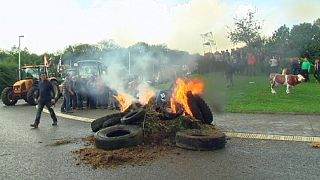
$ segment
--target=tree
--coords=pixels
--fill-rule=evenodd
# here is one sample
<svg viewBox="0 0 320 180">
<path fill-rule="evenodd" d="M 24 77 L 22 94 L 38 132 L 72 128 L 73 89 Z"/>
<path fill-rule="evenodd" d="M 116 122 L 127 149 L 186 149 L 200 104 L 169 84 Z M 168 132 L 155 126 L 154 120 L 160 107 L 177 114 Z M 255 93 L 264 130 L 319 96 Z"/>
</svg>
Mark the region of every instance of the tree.
<svg viewBox="0 0 320 180">
<path fill-rule="evenodd" d="M 320 18 L 318 18 L 318 19 L 314 21 L 314 25 L 318 26 L 320 29 Z"/>
<path fill-rule="evenodd" d="M 253 47 L 257 45 L 257 42 L 261 42 L 263 39 L 260 34 L 260 30 L 262 29 L 262 23 L 261 23 L 254 19 L 255 12 L 253 12 L 249 11 L 245 17 L 241 18 L 234 18 L 234 29 L 229 31 L 228 34 L 228 38 L 235 44 L 241 43 L 245 43 L 248 48 Z"/>
<path fill-rule="evenodd" d="M 266 44 L 266 46 L 270 54 L 283 56 L 288 55 L 288 53 L 290 50 L 289 44 L 290 34 L 290 29 L 285 25 L 282 26 L 276 30 L 268 40 Z"/>
<path fill-rule="evenodd" d="M 302 56 L 314 57 L 315 53 L 319 51 L 320 35 L 320 29 L 317 25 L 309 23 L 303 23 L 298 25 L 294 25 L 290 33 L 290 47 L 296 49 L 298 53 Z"/>
</svg>

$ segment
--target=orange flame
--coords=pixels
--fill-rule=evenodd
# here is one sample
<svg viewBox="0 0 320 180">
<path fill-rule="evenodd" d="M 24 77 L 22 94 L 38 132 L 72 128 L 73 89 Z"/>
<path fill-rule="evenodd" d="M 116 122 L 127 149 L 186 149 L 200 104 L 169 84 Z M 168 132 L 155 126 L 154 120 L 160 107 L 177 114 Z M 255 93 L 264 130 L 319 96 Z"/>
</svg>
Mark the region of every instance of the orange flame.
<svg viewBox="0 0 320 180">
<path fill-rule="evenodd" d="M 116 95 L 118 96 L 114 96 L 117 100 L 119 103 L 120 107 L 120 111 L 123 112 L 131 105 L 133 101 L 132 100 L 129 95 Z"/>
<path fill-rule="evenodd" d="M 191 91 L 193 95 L 194 94 L 201 94 L 204 92 L 204 88 L 205 86 L 203 82 L 199 80 L 195 80 L 185 81 L 179 78 L 176 80 L 176 84 L 174 89 L 173 92 L 170 103 L 171 103 L 171 107 L 173 112 L 177 112 L 177 104 L 181 104 L 183 107 L 186 113 L 192 116 L 193 116 L 192 112 L 188 104 L 188 101 L 187 92 Z"/>
<path fill-rule="evenodd" d="M 149 100 L 153 97 L 155 96 L 155 92 L 149 89 L 145 88 L 141 91 L 141 96 L 139 98 L 140 103 L 143 105 L 144 105 L 148 104 Z"/>
<path fill-rule="evenodd" d="M 200 95 L 204 93 L 205 85 L 201 80 L 195 79 L 196 80 L 189 81 L 187 85 L 188 86 L 188 90 L 192 92 L 192 94 Z"/>
</svg>

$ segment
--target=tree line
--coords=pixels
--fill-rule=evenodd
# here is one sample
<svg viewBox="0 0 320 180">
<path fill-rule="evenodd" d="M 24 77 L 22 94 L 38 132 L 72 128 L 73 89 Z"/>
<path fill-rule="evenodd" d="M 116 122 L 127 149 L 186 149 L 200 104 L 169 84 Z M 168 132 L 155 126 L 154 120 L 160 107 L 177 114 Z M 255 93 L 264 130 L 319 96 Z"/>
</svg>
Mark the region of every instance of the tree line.
<svg viewBox="0 0 320 180">
<path fill-rule="evenodd" d="M 269 56 L 273 55 L 283 59 L 294 57 L 306 56 L 312 60 L 320 57 L 320 18 L 311 23 L 303 23 L 293 26 L 291 29 L 284 24 L 276 30 L 274 32 L 271 37 L 264 37 L 260 34 L 263 27 L 262 23 L 255 19 L 255 12 L 248 12 L 247 16 L 240 18 L 235 18 L 233 29 L 229 28 L 228 37 L 234 44 L 242 43 L 244 45 L 241 49 L 254 52 L 257 56 L 258 61 L 262 63 Z M 83 44 L 69 45 L 61 52 L 48 53 L 37 55 L 39 54 L 30 53 L 27 48 L 21 50 L 21 65 L 27 64 L 34 65 L 43 64 L 43 59 L 45 54 L 52 61 L 53 69 L 55 70 L 61 58 L 63 64 L 72 64 L 80 60 L 87 59 L 94 59 L 99 60 L 110 59 L 115 56 L 120 63 L 127 66 L 128 56 L 136 57 L 142 54 L 147 54 L 154 63 L 158 65 L 169 64 L 180 64 L 186 61 L 196 61 L 198 65 L 198 72 L 202 73 L 211 72 L 214 70 L 220 70 L 220 65 L 213 61 L 212 56 L 196 54 L 192 55 L 185 51 L 181 51 L 169 49 L 165 44 L 151 45 L 143 42 L 139 42 L 127 48 L 122 47 L 112 40 L 104 40 L 95 44 Z M 18 49 L 15 47 L 9 50 L 0 50 L 0 90 L 7 86 L 11 86 L 17 80 L 18 74 Z"/>
<path fill-rule="evenodd" d="M 281 26 L 276 30 L 275 30 L 270 37 L 262 36 L 263 23 L 255 18 L 255 12 L 251 12 L 249 11 L 246 16 L 239 18 L 234 18 L 233 28 L 228 27 L 227 38 L 235 45 L 242 44 L 242 48 L 232 49 L 230 50 L 235 52 L 237 57 L 239 57 L 239 51 L 243 54 L 240 59 L 246 60 L 245 54 L 252 53 L 257 57 L 257 65 L 258 73 L 265 73 L 268 62 L 271 57 L 276 57 L 279 61 L 282 67 L 286 67 L 293 58 L 302 58 L 307 57 L 312 63 L 316 59 L 320 58 L 320 18 L 316 19 L 313 23 L 308 23 L 304 22 L 299 24 L 293 25 L 291 29 L 285 24 Z M 219 61 L 217 61 L 216 54 L 224 56 L 225 50 L 219 52 L 210 52 L 201 57 L 201 60 L 198 65 L 200 72 L 210 72 L 221 69 L 226 63 Z M 221 58 L 225 60 L 229 58 Z"/>
</svg>

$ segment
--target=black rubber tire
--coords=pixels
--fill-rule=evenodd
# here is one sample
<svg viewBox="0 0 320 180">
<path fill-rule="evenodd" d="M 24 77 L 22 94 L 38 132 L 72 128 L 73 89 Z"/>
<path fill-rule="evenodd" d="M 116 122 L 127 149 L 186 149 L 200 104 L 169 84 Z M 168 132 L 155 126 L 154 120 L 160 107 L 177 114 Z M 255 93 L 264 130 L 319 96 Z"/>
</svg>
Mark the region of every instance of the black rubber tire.
<svg viewBox="0 0 320 180">
<path fill-rule="evenodd" d="M 205 151 L 209 150 L 213 150 L 223 148 L 225 147 L 226 139 L 226 138 L 225 134 L 217 130 L 218 131 L 207 132 L 209 131 L 202 131 L 195 129 L 189 129 L 185 130 L 177 131 L 175 140 L 178 147 L 191 150 Z"/>
<path fill-rule="evenodd" d="M 12 87 L 7 87 L 5 88 L 4 88 L 1 94 L 1 98 L 3 103 L 8 106 L 12 106 L 16 104 L 18 100 L 14 98 L 14 94 L 13 89 Z"/>
<path fill-rule="evenodd" d="M 203 122 L 207 124 L 211 124 L 213 120 L 213 115 L 211 110 L 207 104 L 203 99 L 202 97 L 198 95 L 194 95 L 194 98 L 200 110 L 201 114 L 203 118 Z"/>
<path fill-rule="evenodd" d="M 31 105 L 36 105 L 38 104 L 37 100 L 39 96 L 39 90 L 37 86 L 32 86 L 27 95 L 27 102 Z"/>
<path fill-rule="evenodd" d="M 61 96 L 60 89 L 57 81 L 53 80 L 51 81 L 50 81 L 53 87 L 54 91 L 54 97 L 56 103 L 58 100 Z"/>
<path fill-rule="evenodd" d="M 95 146 L 98 148 L 106 150 L 110 150 L 117 149 L 134 146 L 141 144 L 143 141 L 143 133 L 142 129 L 138 126 L 130 125 L 115 125 L 117 126 L 113 126 L 106 128 L 102 129 L 95 133 L 94 137 L 95 139 Z"/>
<path fill-rule="evenodd" d="M 112 118 L 111 118 L 107 120 L 103 123 L 102 128 L 104 128 L 116 125 L 121 123 L 121 117 L 114 117 Z"/>
<path fill-rule="evenodd" d="M 27 98 L 25 98 L 27 97 L 23 98 L 25 102 L 29 104 Z"/>
<path fill-rule="evenodd" d="M 194 96 L 191 91 L 188 91 L 187 94 L 186 93 L 188 99 L 187 102 L 192 113 L 194 118 L 195 118 L 204 122 L 204 118 L 203 117 L 200 109 L 198 105 Z"/>
<path fill-rule="evenodd" d="M 98 118 L 92 122 L 91 123 L 91 128 L 93 132 L 97 132 L 98 131 L 102 128 L 103 123 L 109 119 L 116 117 L 120 117 L 120 118 L 124 116 L 125 114 L 121 112 L 117 113 L 111 114 Z"/>
<path fill-rule="evenodd" d="M 142 108 L 135 110 L 128 113 L 121 118 L 121 123 L 123 124 L 127 124 L 127 125 L 131 124 L 135 125 L 133 124 L 138 124 L 142 122 L 143 122 L 145 114 L 146 113 L 144 109 Z"/>
</svg>

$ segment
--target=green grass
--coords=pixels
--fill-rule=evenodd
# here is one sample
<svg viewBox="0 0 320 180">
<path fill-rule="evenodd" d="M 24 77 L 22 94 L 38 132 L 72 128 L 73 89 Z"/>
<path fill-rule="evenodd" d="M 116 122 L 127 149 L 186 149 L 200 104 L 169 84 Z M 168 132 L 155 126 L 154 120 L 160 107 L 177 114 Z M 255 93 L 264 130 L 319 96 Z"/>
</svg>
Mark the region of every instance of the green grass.
<svg viewBox="0 0 320 180">
<path fill-rule="evenodd" d="M 230 112 L 240 112 L 244 113 L 253 112 L 268 112 L 272 113 L 277 112 L 312 113 L 320 113 L 320 84 L 316 83 L 314 79 L 307 83 L 302 83 L 291 89 L 292 94 L 286 95 L 286 90 L 284 86 L 279 86 L 276 90 L 278 94 L 272 94 L 270 88 L 270 84 L 267 76 L 258 76 L 254 77 L 242 76 L 235 76 L 234 81 L 234 86 L 227 89 L 224 75 L 217 73 L 211 73 L 213 74 L 201 75 L 196 76 L 204 81 L 206 85 L 206 92 L 202 95 L 206 101 L 215 112 L 223 111 Z M 167 85 L 163 85 L 163 87 L 167 87 Z"/>
<path fill-rule="evenodd" d="M 240 76 L 235 77 L 235 82 L 234 86 L 229 88 L 223 87 L 225 84 L 223 76 L 218 76 L 223 79 L 219 87 L 218 92 L 222 90 L 225 95 L 225 110 L 228 112 L 288 112 L 311 113 L 319 113 L 320 111 L 319 107 L 320 99 L 320 84 L 314 81 L 306 83 L 302 83 L 292 89 L 291 90 L 292 94 L 286 94 L 286 90 L 285 86 L 279 86 L 277 89 L 277 94 L 271 94 L 270 84 L 267 76 L 258 76 L 254 77 Z M 206 100 L 209 99 L 209 104 L 214 106 L 214 102 L 210 101 L 211 92 L 218 91 L 213 89 L 216 88 L 212 82 L 217 79 L 218 74 L 207 74 L 209 75 L 202 76 L 205 81 L 207 85 L 207 90 L 204 95 Z"/>
</svg>

